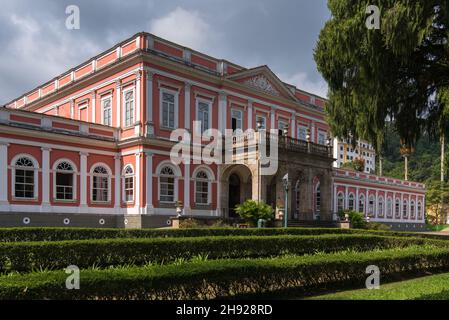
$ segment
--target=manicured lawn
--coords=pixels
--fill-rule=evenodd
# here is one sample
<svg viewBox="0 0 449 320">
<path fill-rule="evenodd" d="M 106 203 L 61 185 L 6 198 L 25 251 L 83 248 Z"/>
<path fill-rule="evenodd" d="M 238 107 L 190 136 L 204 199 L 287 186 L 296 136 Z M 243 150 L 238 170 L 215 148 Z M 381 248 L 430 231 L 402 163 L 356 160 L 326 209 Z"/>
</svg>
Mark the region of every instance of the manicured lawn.
<svg viewBox="0 0 449 320">
<path fill-rule="evenodd" d="M 382 285 L 379 290 L 370 290 L 366 289 L 346 291 L 309 298 L 309 300 L 449 300 L 449 273 L 430 276 L 399 282 Z"/>
</svg>

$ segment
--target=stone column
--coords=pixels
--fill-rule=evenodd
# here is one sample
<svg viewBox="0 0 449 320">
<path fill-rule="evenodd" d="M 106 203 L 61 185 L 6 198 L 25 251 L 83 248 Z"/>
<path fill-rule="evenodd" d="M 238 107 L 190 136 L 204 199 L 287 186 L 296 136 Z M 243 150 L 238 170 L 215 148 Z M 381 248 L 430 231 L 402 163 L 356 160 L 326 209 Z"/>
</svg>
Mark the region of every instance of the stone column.
<svg viewBox="0 0 449 320">
<path fill-rule="evenodd" d="M 227 120 L 226 122 L 227 116 L 227 96 L 225 92 L 220 92 L 219 99 L 219 130 L 223 135 L 225 132 L 226 126 Z"/>
<path fill-rule="evenodd" d="M 118 80 L 116 83 L 116 126 L 117 128 L 121 128 L 121 82 Z"/>
<path fill-rule="evenodd" d="M 135 154 L 136 167 L 135 170 L 135 185 L 134 189 L 135 193 L 135 209 L 137 214 L 141 214 L 141 163 L 141 154 L 140 152 Z"/>
<path fill-rule="evenodd" d="M 42 211 L 48 211 L 50 208 L 50 155 L 51 149 L 49 148 L 43 147 L 42 149 L 41 147 L 42 153 Z M 56 190 L 53 191 L 56 192 Z"/>
<path fill-rule="evenodd" d="M 115 161 L 115 172 L 114 176 L 115 180 L 115 193 L 114 209 L 117 214 L 120 210 L 121 198 L 121 182 L 120 184 L 121 178 L 121 156 L 118 154 L 114 157 Z"/>
<path fill-rule="evenodd" d="M 291 125 L 291 137 L 295 139 L 299 138 L 297 137 L 296 128 L 296 115 L 294 114 L 292 114 Z"/>
<path fill-rule="evenodd" d="M 87 169 L 87 161 L 88 153 L 84 152 L 80 152 L 80 211 L 86 211 L 88 206 L 87 205 Z"/>
<path fill-rule="evenodd" d="M 332 187 L 331 172 L 326 171 L 321 180 L 320 181 L 320 189 L 321 197 L 320 212 L 321 220 L 330 221 L 332 221 L 332 204 L 331 206 L 332 200 Z"/>
<path fill-rule="evenodd" d="M 8 202 L 8 148 L 9 144 L 1 142 L 0 143 L 0 197 L 0 208 L 7 207 L 8 207 L 9 203 Z"/>
<path fill-rule="evenodd" d="M 276 128 L 275 119 L 276 121 L 275 112 L 275 111 L 272 107 L 270 115 L 271 124 L 271 128 L 269 129 L 274 130 Z"/>
<path fill-rule="evenodd" d="M 70 103 L 70 117 L 71 119 L 75 119 L 75 104 L 74 100 L 71 100 Z"/>
<path fill-rule="evenodd" d="M 153 154 L 150 152 L 146 152 L 146 177 L 145 181 L 146 185 L 146 214 L 152 214 L 154 213 L 153 200 L 153 182 L 152 184 L 153 178 Z"/>
<path fill-rule="evenodd" d="M 250 100 L 248 102 L 248 113 L 247 125 L 248 129 L 254 129 L 253 126 L 253 102 L 254 101 Z"/>
<path fill-rule="evenodd" d="M 154 74 L 151 72 L 147 71 L 146 76 L 146 136 L 151 138 L 154 134 L 153 112 L 153 78 Z"/>
</svg>

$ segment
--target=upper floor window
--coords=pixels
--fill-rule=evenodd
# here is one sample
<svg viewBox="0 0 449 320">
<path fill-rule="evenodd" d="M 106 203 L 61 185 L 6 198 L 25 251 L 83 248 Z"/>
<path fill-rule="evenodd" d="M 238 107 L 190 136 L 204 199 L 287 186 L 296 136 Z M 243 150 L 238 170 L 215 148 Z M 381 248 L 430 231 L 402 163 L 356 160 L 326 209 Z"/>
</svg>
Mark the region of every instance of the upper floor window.
<svg viewBox="0 0 449 320">
<path fill-rule="evenodd" d="M 124 94 L 124 108 L 125 118 L 124 116 L 125 124 L 124 122 L 125 127 L 133 126 L 134 122 L 134 90 L 130 89 L 132 90 L 125 91 Z"/>
<path fill-rule="evenodd" d="M 257 115 L 256 118 L 256 125 L 257 127 L 258 123 L 260 123 L 260 127 L 258 129 L 262 130 L 266 130 L 266 117 L 264 116 Z"/>
<path fill-rule="evenodd" d="M 102 123 L 103 125 L 112 126 L 112 101 L 111 97 L 106 98 L 102 99 Z"/>
<path fill-rule="evenodd" d="M 33 161 L 28 157 L 24 156 L 19 158 L 13 163 L 14 187 L 14 191 L 13 193 L 15 198 L 24 199 L 36 199 L 37 173 L 37 169 Z"/>
<path fill-rule="evenodd" d="M 304 141 L 308 140 L 307 139 L 307 127 L 302 125 L 299 125 L 298 128 L 298 139 Z"/>
<path fill-rule="evenodd" d="M 278 128 L 279 136 L 284 136 L 284 130 L 289 127 L 288 126 L 287 122 L 279 120 L 278 123 Z"/>
<path fill-rule="evenodd" d="M 177 117 L 176 114 L 177 110 L 176 103 L 176 97 L 174 93 L 166 91 L 161 91 L 161 126 L 165 128 L 169 128 L 172 129 L 176 128 L 176 121 Z"/>
<path fill-rule="evenodd" d="M 210 102 L 201 101 L 197 101 L 197 121 L 201 122 L 201 126 L 200 128 L 201 132 L 199 133 L 203 133 L 207 130 L 211 128 L 211 113 Z"/>
<path fill-rule="evenodd" d="M 243 114 L 241 110 L 237 110 L 233 109 L 231 112 L 231 122 L 232 130 L 234 131 L 239 130 L 243 130 Z"/>
<path fill-rule="evenodd" d="M 67 161 L 62 161 L 56 166 L 54 176 L 55 174 L 55 191 L 56 189 L 55 198 L 57 200 L 66 200 L 70 201 L 75 199 L 75 187 L 74 189 L 76 175 L 75 170 L 72 164 Z"/>
<path fill-rule="evenodd" d="M 318 133 L 318 144 L 325 145 L 326 143 L 327 137 L 327 133 L 323 131 L 319 130 Z"/>
</svg>

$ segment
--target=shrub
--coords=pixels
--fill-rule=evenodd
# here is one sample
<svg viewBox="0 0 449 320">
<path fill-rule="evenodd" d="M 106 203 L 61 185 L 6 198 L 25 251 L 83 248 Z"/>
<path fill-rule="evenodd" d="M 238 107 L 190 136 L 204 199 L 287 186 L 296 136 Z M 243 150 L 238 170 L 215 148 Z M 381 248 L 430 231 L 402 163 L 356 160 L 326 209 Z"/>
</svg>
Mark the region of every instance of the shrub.
<svg viewBox="0 0 449 320">
<path fill-rule="evenodd" d="M 367 222 L 365 228 L 368 230 L 377 230 L 386 231 L 391 230 L 391 226 L 390 228 L 388 225 L 381 223 L 373 222 L 369 222 L 368 224 Z"/>
<path fill-rule="evenodd" d="M 368 265 L 375 265 L 379 267 L 383 283 L 415 276 L 423 275 L 430 272 L 441 272 L 449 270 L 449 249 L 424 247 L 399 250 L 389 250 L 360 253 L 349 252 L 325 255 L 316 255 L 300 257 L 252 260 L 235 260 L 203 261 L 199 263 L 182 263 L 182 268 L 177 265 L 126 268 L 102 270 L 81 270 L 82 290 L 67 290 L 65 286 L 67 275 L 62 271 L 6 276 L 0 277 L 0 299 L 151 299 L 182 300 L 274 296 L 278 298 L 283 294 L 296 297 L 322 290 L 362 288 L 367 276 L 365 271 Z"/>
<path fill-rule="evenodd" d="M 340 212 L 340 217 L 341 219 L 345 219 L 346 214 L 347 215 L 352 227 L 355 228 L 366 228 L 366 222 L 363 214 L 355 211 L 349 210 L 344 211 Z"/>
<path fill-rule="evenodd" d="M 256 224 L 259 219 L 268 220 L 272 220 L 274 211 L 271 206 L 266 204 L 263 202 L 259 202 L 252 200 L 246 200 L 243 204 L 236 206 L 235 210 L 240 217 L 251 221 Z"/>
<path fill-rule="evenodd" d="M 179 259 L 190 259 L 195 256 L 206 255 L 211 259 L 235 258 L 251 258 L 277 256 L 284 254 L 302 255 L 317 252 L 333 252 L 350 249 L 364 251 L 380 248 L 388 248 L 405 247 L 430 243 L 441 246 L 447 246 L 447 242 L 443 241 L 414 238 L 390 237 L 363 234 L 359 235 L 286 236 L 218 237 L 174 238 L 87 240 L 42 242 L 6 243 L 0 244 L 0 272 L 16 271 L 23 272 L 41 268 L 50 269 L 63 268 L 73 264 L 81 268 L 85 268 L 93 266 L 103 267 L 132 264 L 139 265 L 144 265 L 150 262 L 155 263 L 165 263 Z"/>
</svg>

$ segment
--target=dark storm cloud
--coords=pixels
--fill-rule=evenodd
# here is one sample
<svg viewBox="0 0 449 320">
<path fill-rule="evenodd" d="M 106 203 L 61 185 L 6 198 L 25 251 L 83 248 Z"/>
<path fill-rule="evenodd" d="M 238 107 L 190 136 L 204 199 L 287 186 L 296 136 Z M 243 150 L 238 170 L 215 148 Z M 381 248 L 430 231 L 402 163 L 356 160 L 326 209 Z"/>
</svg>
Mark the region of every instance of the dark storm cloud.
<svg viewBox="0 0 449 320">
<path fill-rule="evenodd" d="M 326 86 L 318 74 L 313 59 L 313 50 L 320 30 L 329 16 L 325 0 L 248 0 L 244 1 L 238 0 L 145 1 L 141 0 L 65 0 L 61 1 L 47 0 L 32 1 L 18 0 L 3 0 L 1 4 L 0 21 L 0 103 L 6 102 L 93 56 L 137 32 L 148 31 L 219 58 L 224 58 L 247 67 L 268 64 L 283 80 L 319 94 L 325 94 Z M 81 12 L 81 30 L 71 30 L 65 29 L 65 8 L 69 5 L 78 5 Z"/>
</svg>

